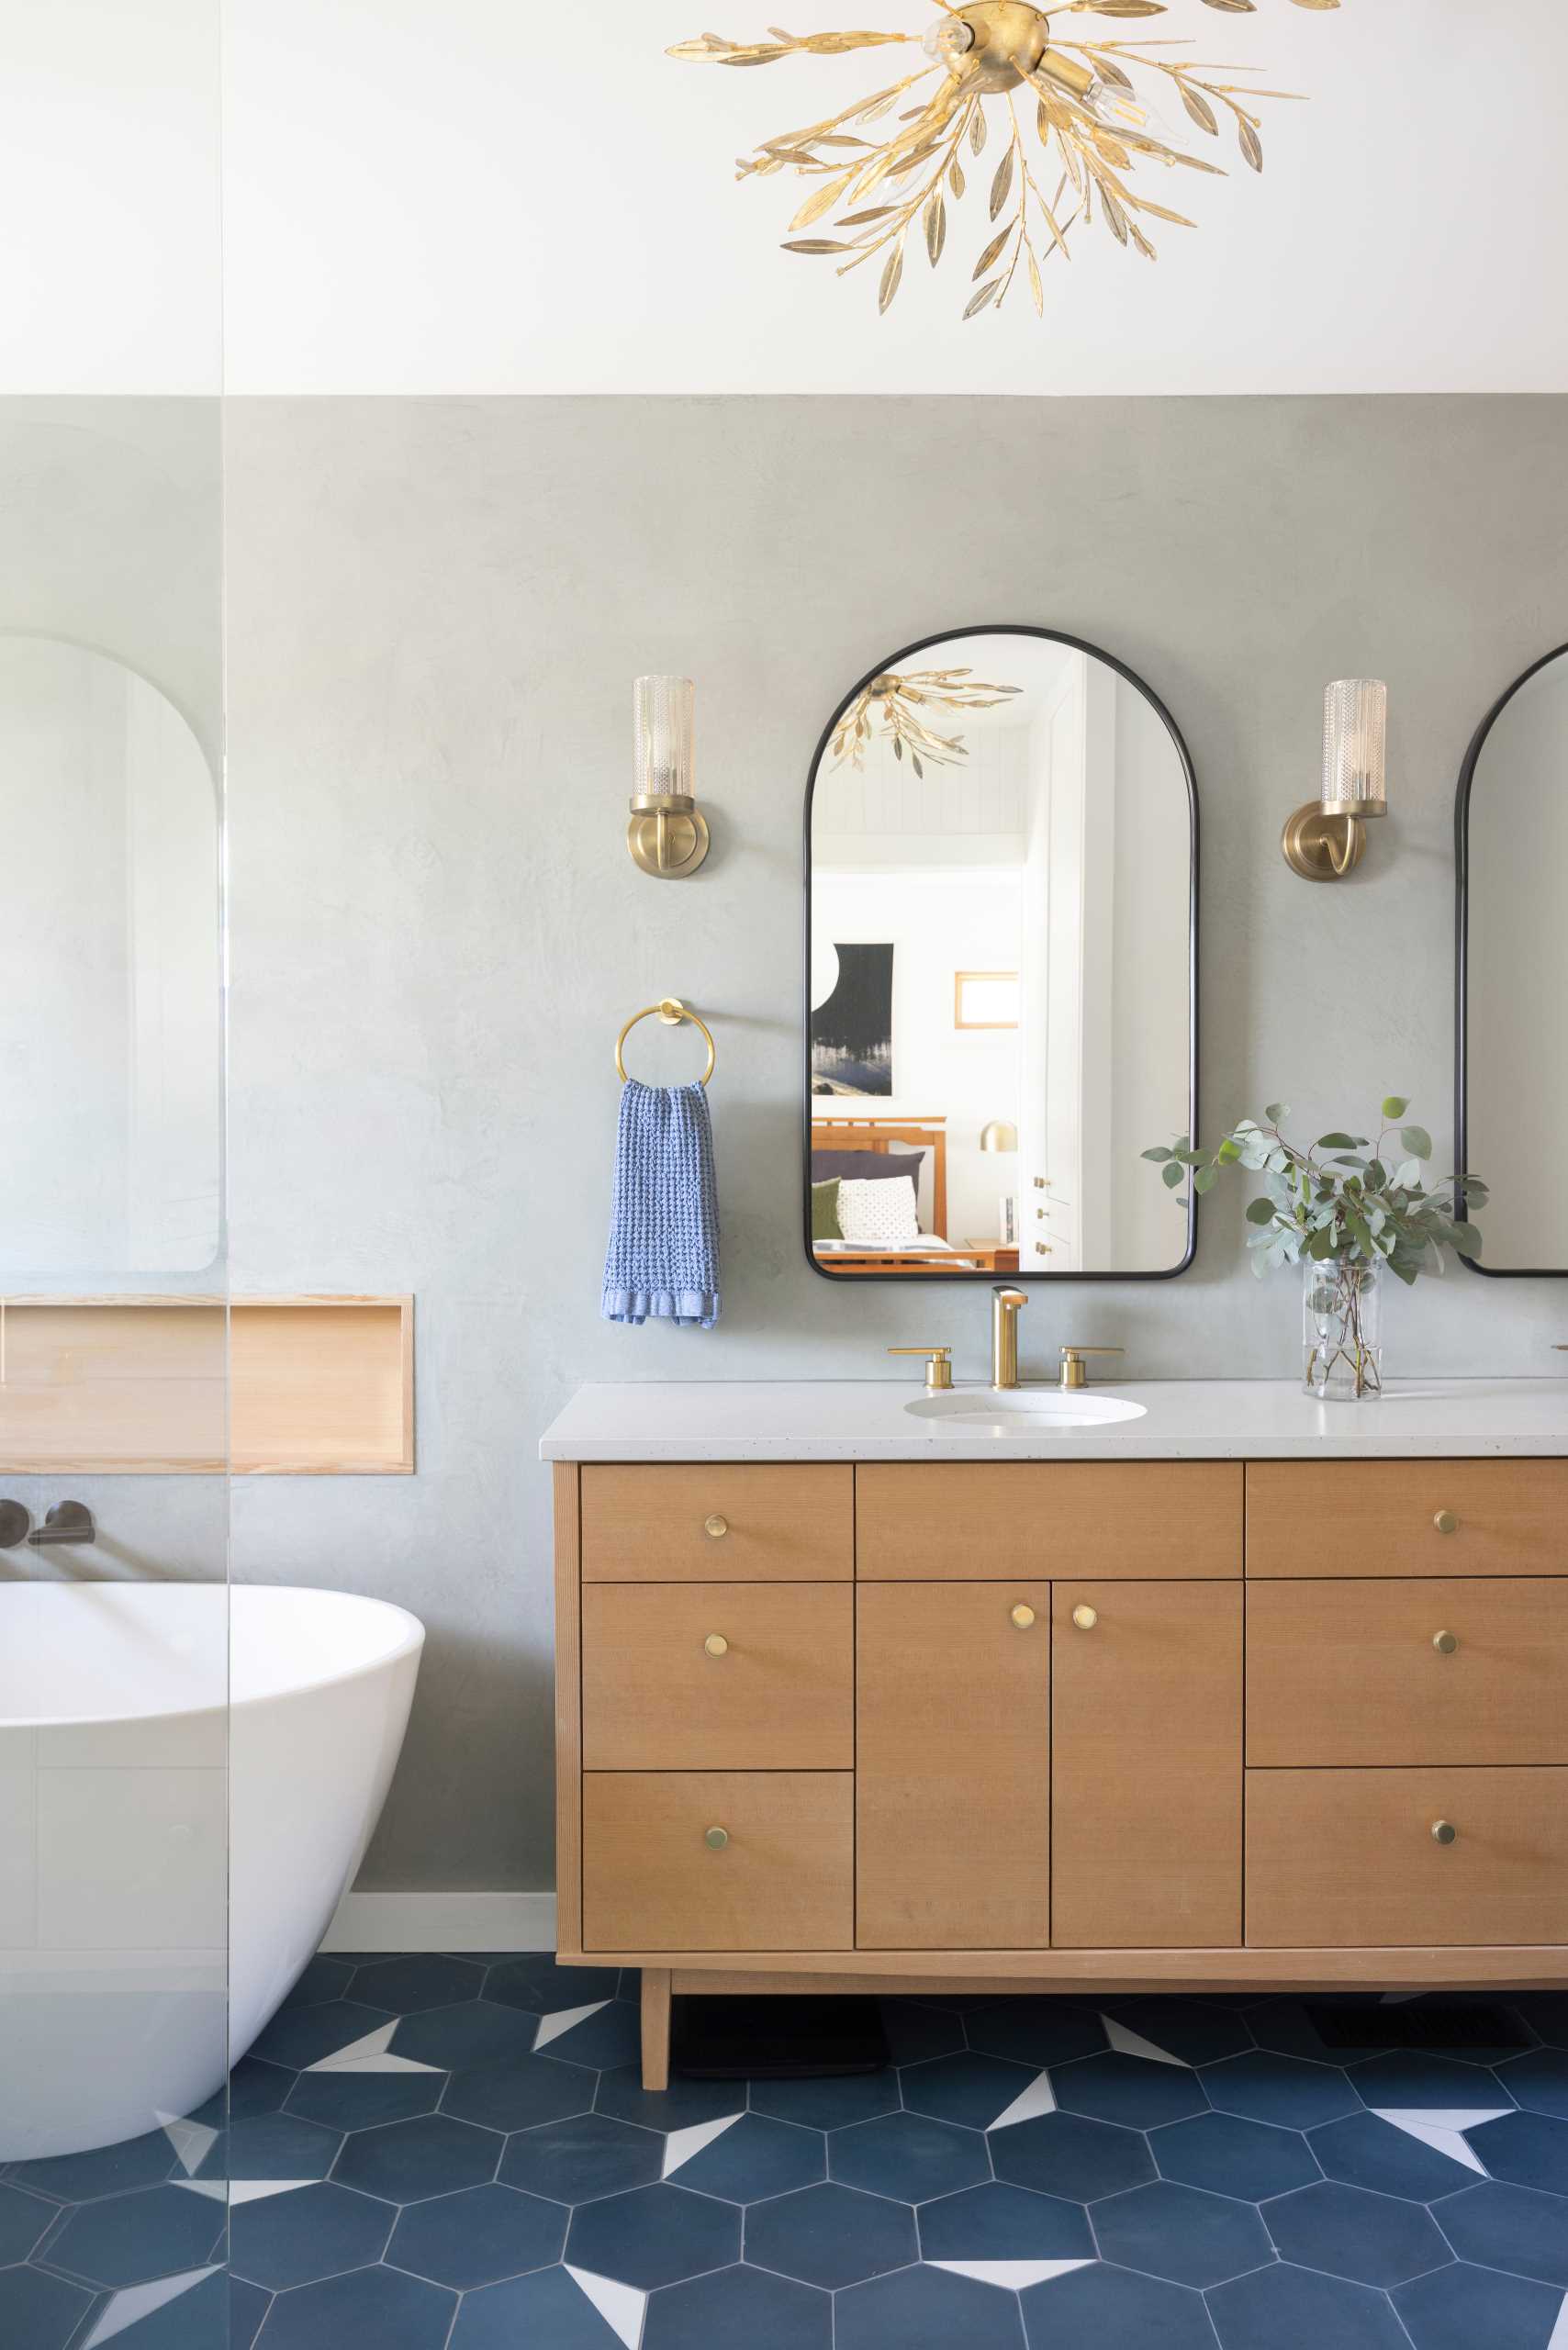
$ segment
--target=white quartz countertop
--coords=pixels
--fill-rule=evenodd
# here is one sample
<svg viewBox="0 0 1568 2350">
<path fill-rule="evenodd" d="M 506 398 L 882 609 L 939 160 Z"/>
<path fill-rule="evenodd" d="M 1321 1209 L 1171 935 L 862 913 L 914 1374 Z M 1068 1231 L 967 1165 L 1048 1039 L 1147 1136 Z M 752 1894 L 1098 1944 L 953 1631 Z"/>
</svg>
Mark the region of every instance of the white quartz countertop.
<svg viewBox="0 0 1568 2350">
<path fill-rule="evenodd" d="M 1342 1459 L 1568 1456 L 1568 1378 L 1393 1382 L 1377 1401 L 1319 1404 L 1292 1382 L 1265 1381 L 1108 1382 L 1090 1392 L 1144 1405 L 1142 1417 L 1101 1426 L 1028 1427 L 995 1436 L 983 1424 L 924 1417 L 905 1408 L 924 1396 L 920 1382 L 650 1382 L 588 1384 L 578 1390 L 540 1440 L 544 1461 L 1129 1460 L 1170 1459 Z M 989 1390 L 961 1382 L 981 1399 Z"/>
</svg>

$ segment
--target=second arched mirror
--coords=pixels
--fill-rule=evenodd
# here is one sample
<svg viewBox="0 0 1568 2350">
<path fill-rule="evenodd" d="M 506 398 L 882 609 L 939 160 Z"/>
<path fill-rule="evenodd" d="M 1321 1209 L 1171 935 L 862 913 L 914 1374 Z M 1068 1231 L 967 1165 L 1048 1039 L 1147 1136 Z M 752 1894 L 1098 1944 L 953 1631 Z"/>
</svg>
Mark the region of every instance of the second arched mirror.
<svg viewBox="0 0 1568 2350">
<path fill-rule="evenodd" d="M 806 1246 L 814 1268 L 829 1279 L 1169 1278 L 1192 1262 L 1193 1226 L 1140 1153 L 1193 1129 L 1195 1101 L 1196 797 L 1190 760 L 1170 716 L 1143 682 L 1112 655 L 1058 632 L 1003 624 L 929 638 L 893 654 L 845 694 L 825 727 L 812 771 L 807 807 Z"/>
</svg>

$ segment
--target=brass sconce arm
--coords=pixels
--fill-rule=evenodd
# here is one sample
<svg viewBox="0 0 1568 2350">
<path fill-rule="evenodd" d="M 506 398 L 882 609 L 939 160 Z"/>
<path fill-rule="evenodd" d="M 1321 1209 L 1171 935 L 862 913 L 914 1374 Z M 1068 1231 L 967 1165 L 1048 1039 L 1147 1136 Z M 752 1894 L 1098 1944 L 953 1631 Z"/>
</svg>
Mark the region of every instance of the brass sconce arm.
<svg viewBox="0 0 1568 2350">
<path fill-rule="evenodd" d="M 1382 809 L 1365 811 L 1363 815 L 1352 815 L 1340 807 L 1330 811 L 1316 800 L 1296 809 L 1287 820 L 1282 833 L 1282 850 L 1287 863 L 1299 877 L 1312 880 L 1328 880 L 1343 878 L 1360 863 L 1366 846 L 1365 821 L 1368 816 L 1383 812 Z"/>
</svg>

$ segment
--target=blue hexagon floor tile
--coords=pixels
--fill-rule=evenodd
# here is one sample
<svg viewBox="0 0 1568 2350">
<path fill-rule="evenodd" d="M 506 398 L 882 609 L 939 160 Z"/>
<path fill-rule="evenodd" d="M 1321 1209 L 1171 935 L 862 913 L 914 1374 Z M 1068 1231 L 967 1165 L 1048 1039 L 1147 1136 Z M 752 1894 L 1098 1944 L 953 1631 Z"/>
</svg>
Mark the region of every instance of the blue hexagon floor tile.
<svg viewBox="0 0 1568 2350">
<path fill-rule="evenodd" d="M 460 2290 L 503 2281 L 559 2261 L 570 2214 L 566 2207 L 506 2186 L 490 2184 L 429 2199 L 405 2209 L 395 2226 L 386 2256 L 390 2265 Z"/>
<path fill-rule="evenodd" d="M 1262 2216 L 1282 2259 L 1384 2289 L 1446 2265 L 1450 2256 L 1447 2244 L 1428 2211 L 1421 2205 L 1337 2181 L 1325 2181 L 1271 2200 Z"/>
<path fill-rule="evenodd" d="M 1203 2288 L 1215 2285 L 1265 2264 L 1271 2257 L 1270 2239 L 1256 2207 L 1163 2179 L 1094 2206 L 1094 2231 L 1103 2255 L 1114 2263 L 1168 2281 Z"/>
<path fill-rule="evenodd" d="M 0 2345 L 26 2350 L 1564 2350 L 1568 2343 L 1568 1998 L 1529 1993 L 1502 2003 L 1530 2043 L 1522 2053 L 1335 2045 L 1318 2026 L 1330 1999 L 926 1998 L 882 2002 L 895 2067 L 865 2076 L 754 2082 L 677 2077 L 666 2092 L 644 2093 L 635 2065 L 636 1974 L 561 1966 L 543 1953 L 336 1953 L 315 1961 L 230 2085 L 192 2118 L 118 2146 L 0 2166 Z M 224 2185 L 234 2178 L 230 2275 L 210 2264 L 223 2249 Z"/>
<path fill-rule="evenodd" d="M 1193 2290 L 1107 2264 L 1097 2264 L 1022 2291 L 1021 2301 L 1028 2350 L 1215 2350 L 1215 2336 L 1202 2295 Z"/>
<path fill-rule="evenodd" d="M 745 2218 L 745 2256 L 761 2267 L 832 2290 L 914 2264 L 919 2255 L 915 2214 L 910 2206 L 839 2185 L 823 2184 L 751 2207 Z"/>
<path fill-rule="evenodd" d="M 705 2350 L 833 2350 L 833 2303 L 826 2293 L 753 2267 L 736 2266 L 650 2294 L 639 2350 L 690 2350 L 698 2344 Z"/>
<path fill-rule="evenodd" d="M 1161 2177 L 1191 2187 L 1256 2202 L 1311 2183 L 1322 2175 L 1303 2134 L 1226 2113 L 1210 2111 L 1149 2132 L 1149 2144 Z"/>
<path fill-rule="evenodd" d="M 1416 2350 L 1550 2350 L 1564 2301 L 1557 2288 L 1461 2263 L 1397 2288 L 1391 2297 Z"/>
<path fill-rule="evenodd" d="M 845 2289 L 834 2300 L 835 2350 L 1020 2350 L 1022 2339 L 1019 2302 L 1014 2293 L 929 2266 L 916 2266 Z"/>
</svg>

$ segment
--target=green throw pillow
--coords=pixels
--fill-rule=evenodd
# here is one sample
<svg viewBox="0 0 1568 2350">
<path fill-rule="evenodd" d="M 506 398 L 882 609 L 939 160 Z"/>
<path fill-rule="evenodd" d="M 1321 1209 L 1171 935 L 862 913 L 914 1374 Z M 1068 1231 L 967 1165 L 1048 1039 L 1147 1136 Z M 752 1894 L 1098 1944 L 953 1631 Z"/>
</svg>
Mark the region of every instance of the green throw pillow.
<svg viewBox="0 0 1568 2350">
<path fill-rule="evenodd" d="M 843 1237 L 839 1215 L 839 1178 L 812 1184 L 812 1238 L 813 1242 L 837 1240 Z"/>
</svg>

